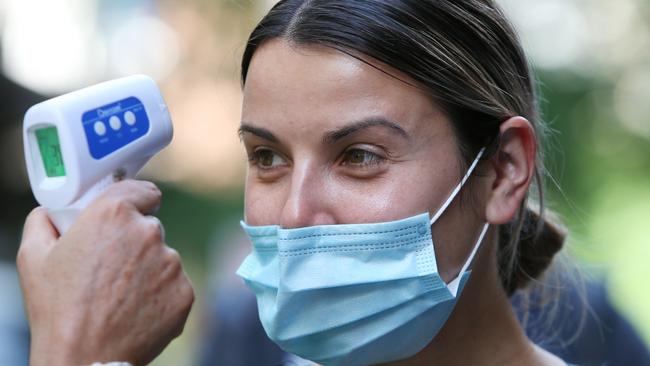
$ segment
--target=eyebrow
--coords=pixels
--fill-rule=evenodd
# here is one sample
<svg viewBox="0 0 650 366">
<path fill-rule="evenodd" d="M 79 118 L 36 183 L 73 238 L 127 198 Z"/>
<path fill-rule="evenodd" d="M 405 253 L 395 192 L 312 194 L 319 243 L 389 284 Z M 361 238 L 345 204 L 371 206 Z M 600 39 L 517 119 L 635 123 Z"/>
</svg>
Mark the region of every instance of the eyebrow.
<svg viewBox="0 0 650 366">
<path fill-rule="evenodd" d="M 251 125 L 247 123 L 242 123 L 238 130 L 238 135 L 242 138 L 245 133 L 249 133 L 274 143 L 279 143 L 279 139 L 271 132 L 265 128 L 257 127 Z"/>
<path fill-rule="evenodd" d="M 326 144 L 333 144 L 342 139 L 361 130 L 377 126 L 391 129 L 399 134 L 402 138 L 410 139 L 410 137 L 406 131 L 400 126 L 398 124 L 383 117 L 371 117 L 355 122 L 349 124 L 336 130 L 325 133 L 323 140 Z"/>
<path fill-rule="evenodd" d="M 410 139 L 409 134 L 400 126 L 398 124 L 383 117 L 372 117 L 351 123 L 338 129 L 324 133 L 323 142 L 327 144 L 333 144 L 342 139 L 350 135 L 362 130 L 373 127 L 381 127 L 388 128 L 396 132 L 402 137 L 406 139 Z M 280 140 L 270 131 L 264 128 L 254 126 L 248 123 L 242 122 L 238 130 L 240 138 L 246 133 L 249 133 L 274 143 L 280 143 Z"/>
</svg>

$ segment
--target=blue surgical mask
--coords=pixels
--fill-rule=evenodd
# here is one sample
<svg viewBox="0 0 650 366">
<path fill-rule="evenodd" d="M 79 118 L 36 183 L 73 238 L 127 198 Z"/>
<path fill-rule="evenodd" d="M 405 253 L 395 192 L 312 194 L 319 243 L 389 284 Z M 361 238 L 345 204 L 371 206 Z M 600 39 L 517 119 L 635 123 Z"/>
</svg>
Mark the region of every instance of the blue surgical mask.
<svg viewBox="0 0 650 366">
<path fill-rule="evenodd" d="M 422 350 L 441 329 L 451 313 L 470 274 L 468 268 L 488 228 L 486 224 L 458 276 L 447 284 L 440 277 L 430 228 L 446 209 L 468 179 L 485 150 L 481 150 L 465 176 L 435 215 L 430 220 L 428 212 L 397 221 L 367 224 L 324 225 L 285 230 L 277 226 L 250 226 L 241 222 L 252 243 L 252 252 L 243 262 L 237 272 L 257 297 L 259 316 L 267 335 L 285 351 L 323 365 L 369 365 L 407 358 Z"/>
</svg>

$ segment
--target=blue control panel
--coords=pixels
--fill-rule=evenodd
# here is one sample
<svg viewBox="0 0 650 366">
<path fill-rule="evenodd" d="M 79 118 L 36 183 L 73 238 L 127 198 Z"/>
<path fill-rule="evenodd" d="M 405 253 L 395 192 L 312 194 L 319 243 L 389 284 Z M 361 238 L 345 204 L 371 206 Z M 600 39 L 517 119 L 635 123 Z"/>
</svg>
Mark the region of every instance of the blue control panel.
<svg viewBox="0 0 650 366">
<path fill-rule="evenodd" d="M 149 131 L 150 126 L 150 122 L 146 112 L 144 106 L 140 100 L 134 97 L 130 97 L 86 112 L 82 114 L 82 121 L 88 144 L 91 155 L 94 159 L 100 159 L 125 146 L 143 136 Z"/>
</svg>

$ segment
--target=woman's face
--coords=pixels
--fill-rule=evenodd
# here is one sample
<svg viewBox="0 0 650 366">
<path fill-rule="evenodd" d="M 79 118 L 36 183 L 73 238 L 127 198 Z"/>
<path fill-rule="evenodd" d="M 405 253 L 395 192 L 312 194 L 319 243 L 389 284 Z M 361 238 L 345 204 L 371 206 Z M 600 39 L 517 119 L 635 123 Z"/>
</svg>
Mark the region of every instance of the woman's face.
<svg viewBox="0 0 650 366">
<path fill-rule="evenodd" d="M 395 220 L 426 212 L 433 214 L 447 198 L 461 178 L 457 145 L 450 122 L 422 91 L 348 55 L 323 47 L 292 47 L 284 40 L 276 39 L 266 43 L 256 51 L 250 66 L 244 90 L 241 135 L 250 161 L 247 177 L 245 200 L 245 214 L 249 225 L 278 225 L 289 228 L 328 224 L 369 223 Z M 448 281 L 456 275 L 476 238 L 481 220 L 475 209 L 455 201 L 433 227 L 436 256 L 443 279 Z M 381 66 L 394 75 L 399 75 L 396 71 Z"/>
</svg>

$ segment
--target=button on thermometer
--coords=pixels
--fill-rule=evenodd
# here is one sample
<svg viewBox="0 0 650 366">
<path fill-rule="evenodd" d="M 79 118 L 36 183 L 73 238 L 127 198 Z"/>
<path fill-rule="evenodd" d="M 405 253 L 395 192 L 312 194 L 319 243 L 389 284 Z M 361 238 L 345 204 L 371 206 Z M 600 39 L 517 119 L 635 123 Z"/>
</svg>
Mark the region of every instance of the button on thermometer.
<svg viewBox="0 0 650 366">
<path fill-rule="evenodd" d="M 51 99 L 33 106 L 26 113 L 23 126 L 23 134 L 26 163 L 31 187 L 37 201 L 46 208 L 53 223 L 61 234 L 67 231 L 81 211 L 110 184 L 119 179 L 134 177 L 150 158 L 170 143 L 173 133 L 172 123 L 167 107 L 155 82 L 146 75 L 136 75 L 102 83 Z"/>
</svg>

